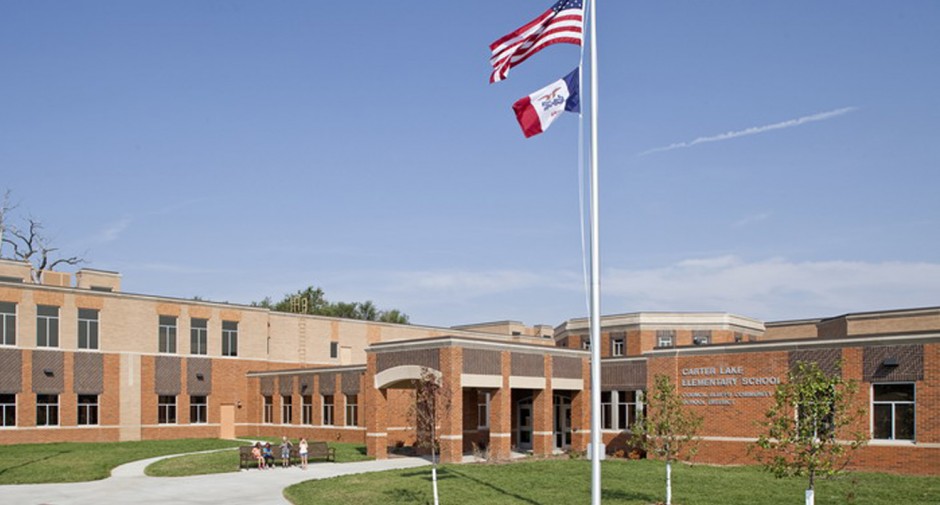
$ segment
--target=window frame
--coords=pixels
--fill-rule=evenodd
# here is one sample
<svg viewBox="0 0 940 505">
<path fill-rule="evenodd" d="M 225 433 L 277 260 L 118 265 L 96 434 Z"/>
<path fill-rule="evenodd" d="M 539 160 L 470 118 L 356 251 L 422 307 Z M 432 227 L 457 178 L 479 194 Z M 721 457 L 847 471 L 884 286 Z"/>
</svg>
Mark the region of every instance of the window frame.
<svg viewBox="0 0 940 505">
<path fill-rule="evenodd" d="M 335 424 L 334 410 L 335 404 L 335 399 L 334 395 L 330 394 L 328 395 L 321 395 L 322 406 L 321 411 L 322 415 L 321 420 L 321 426 L 334 426 Z M 328 398 L 330 401 L 326 402 Z"/>
<path fill-rule="evenodd" d="M 293 419 L 293 395 L 281 395 L 281 424 L 291 424 Z"/>
<path fill-rule="evenodd" d="M 17 394 L 13 393 L 0 394 L 0 429 L 5 428 L 12 428 L 17 426 Z M 7 420 L 9 414 L 12 418 L 12 424 L 8 424 Z M 12 402 L 10 402 L 8 397 L 12 397 Z M 13 412 L 10 415 L 9 412 Z"/>
<path fill-rule="evenodd" d="M 488 392 L 483 394 L 483 401 L 481 402 L 479 398 L 477 403 L 478 415 L 478 429 L 489 429 L 490 413 L 491 393 Z"/>
<path fill-rule="evenodd" d="M 77 329 L 77 349 L 95 350 L 99 349 L 100 343 L 99 337 L 100 321 L 100 312 L 98 309 L 78 308 L 77 313 L 78 328 Z"/>
<path fill-rule="evenodd" d="M 96 394 L 78 394 L 76 399 L 77 411 L 76 424 L 80 426 L 98 426 L 100 423 L 100 408 L 99 404 L 100 400 L 100 396 Z M 88 401 L 91 397 L 94 401 Z"/>
<path fill-rule="evenodd" d="M 191 318 L 190 323 L 190 355 L 208 355 L 208 319 L 196 318 Z"/>
<path fill-rule="evenodd" d="M 302 415 L 302 425 L 313 425 L 313 395 L 302 395 L 301 399 L 302 399 L 301 411 Z"/>
<path fill-rule="evenodd" d="M 624 356 L 626 339 L 623 337 L 617 337 L 612 339 L 611 350 L 611 355 L 614 357 L 620 357 Z"/>
<path fill-rule="evenodd" d="M 263 395 L 262 407 L 262 424 L 273 424 L 273 395 Z"/>
<path fill-rule="evenodd" d="M 52 427 L 60 425 L 59 406 L 59 394 L 48 394 L 36 393 L 36 427 Z M 48 401 L 48 398 L 54 398 L 54 402 Z M 44 399 L 47 401 L 40 401 Z M 40 422 L 41 418 L 43 422 Z"/>
<path fill-rule="evenodd" d="M 158 352 L 166 354 L 177 354 L 178 326 L 178 316 L 158 315 Z M 172 319 L 172 324 L 169 323 Z"/>
<path fill-rule="evenodd" d="M 157 407 L 157 424 L 178 424 L 177 409 L 177 395 L 158 395 Z M 172 398 L 172 401 L 167 400 Z"/>
<path fill-rule="evenodd" d="M 358 394 L 345 394 L 345 426 L 359 426 L 359 411 Z"/>
<path fill-rule="evenodd" d="M 18 304 L 14 302 L 0 302 L 0 346 L 16 346 L 17 326 L 17 316 Z M 3 305 L 8 305 L 12 308 L 12 312 L 5 311 Z"/>
<path fill-rule="evenodd" d="M 656 330 L 656 348 L 671 348 L 675 347 L 676 343 L 676 334 L 675 330 Z"/>
<path fill-rule="evenodd" d="M 59 315 L 60 307 L 51 305 L 37 305 L 36 320 L 36 347 L 59 348 Z M 42 314 L 43 309 L 54 309 L 55 314 Z"/>
<path fill-rule="evenodd" d="M 883 443 L 915 443 L 917 439 L 917 427 L 916 423 L 917 417 L 917 392 L 916 381 L 893 381 L 889 382 L 875 382 L 871 383 L 870 392 L 870 437 L 872 441 Z M 899 385 L 910 385 L 912 389 L 912 401 L 879 401 L 875 400 L 875 388 L 878 386 L 896 386 Z M 875 438 L 875 405 L 891 405 L 891 438 Z M 912 405 L 911 430 L 911 438 L 897 438 L 896 411 L 897 405 Z"/>
<path fill-rule="evenodd" d="M 238 321 L 226 321 L 222 320 L 221 340 L 222 344 L 221 349 L 221 356 L 238 357 Z"/>
<path fill-rule="evenodd" d="M 208 424 L 208 395 L 190 395 L 189 422 L 191 424 Z M 202 400 L 197 402 L 197 399 L 201 399 Z"/>
</svg>

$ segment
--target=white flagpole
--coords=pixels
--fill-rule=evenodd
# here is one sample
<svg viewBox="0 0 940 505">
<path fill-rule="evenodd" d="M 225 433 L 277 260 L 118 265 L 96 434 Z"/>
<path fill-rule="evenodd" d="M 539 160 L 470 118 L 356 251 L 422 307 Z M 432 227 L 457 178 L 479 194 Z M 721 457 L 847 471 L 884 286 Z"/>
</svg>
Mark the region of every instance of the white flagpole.
<svg viewBox="0 0 940 505">
<path fill-rule="evenodd" d="M 590 95 L 591 99 L 590 198 L 590 321 L 591 379 L 591 410 L 592 494 L 591 505 L 601 505 L 601 459 L 603 448 L 601 433 L 601 381 L 600 350 L 601 346 L 600 335 L 600 302 L 598 192 L 598 140 L 597 131 L 598 105 L 596 25 L 596 0 L 588 0 L 590 8 L 589 19 L 590 41 Z"/>
</svg>

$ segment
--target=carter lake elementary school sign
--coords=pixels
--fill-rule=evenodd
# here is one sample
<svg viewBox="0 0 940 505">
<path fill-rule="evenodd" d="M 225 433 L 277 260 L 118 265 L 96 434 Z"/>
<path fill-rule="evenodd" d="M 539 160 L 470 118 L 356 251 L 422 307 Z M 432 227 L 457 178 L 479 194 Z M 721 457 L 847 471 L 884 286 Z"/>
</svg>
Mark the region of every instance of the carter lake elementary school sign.
<svg viewBox="0 0 940 505">
<path fill-rule="evenodd" d="M 682 378 L 679 385 L 684 388 L 709 388 L 718 387 L 722 390 L 703 392 L 682 392 L 683 403 L 687 405 L 718 406 L 729 406 L 734 404 L 736 399 L 760 398 L 769 397 L 773 394 L 773 390 L 767 390 L 767 386 L 775 386 L 780 383 L 779 377 L 771 376 L 750 376 L 746 374 L 744 367 L 716 367 L 684 368 L 681 371 Z M 738 390 L 742 387 L 747 389 Z"/>
</svg>

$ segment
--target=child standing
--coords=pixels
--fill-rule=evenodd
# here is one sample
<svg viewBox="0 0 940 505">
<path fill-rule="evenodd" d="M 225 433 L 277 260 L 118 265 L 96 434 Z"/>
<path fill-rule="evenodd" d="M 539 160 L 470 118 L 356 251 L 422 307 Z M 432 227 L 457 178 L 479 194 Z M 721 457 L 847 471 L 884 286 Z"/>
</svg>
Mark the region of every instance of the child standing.
<svg viewBox="0 0 940 505">
<path fill-rule="evenodd" d="M 299 453 L 303 470 L 307 470 L 308 456 L 308 443 L 304 437 L 302 437 L 299 442 Z"/>
<path fill-rule="evenodd" d="M 282 436 L 282 442 L 280 446 L 281 451 L 282 463 L 282 467 L 286 468 L 290 466 L 290 455 L 292 447 L 292 443 L 288 439 L 286 436 Z"/>
</svg>

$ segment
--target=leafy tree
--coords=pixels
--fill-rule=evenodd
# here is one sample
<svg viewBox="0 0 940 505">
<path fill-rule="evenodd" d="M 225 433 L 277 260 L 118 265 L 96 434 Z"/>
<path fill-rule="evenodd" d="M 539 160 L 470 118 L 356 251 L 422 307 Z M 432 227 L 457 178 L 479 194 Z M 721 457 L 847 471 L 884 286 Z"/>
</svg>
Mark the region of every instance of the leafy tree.
<svg viewBox="0 0 940 505">
<path fill-rule="evenodd" d="M 774 404 L 765 415 L 766 419 L 762 424 L 766 431 L 755 444 L 760 450 L 756 455 L 766 468 L 778 477 L 808 476 L 808 485 L 805 495 L 806 505 L 813 505 L 816 477 L 829 478 L 843 469 L 848 464 L 851 452 L 864 444 L 867 439 L 866 433 L 854 428 L 865 411 L 855 406 L 856 382 L 844 380 L 840 373 L 830 375 L 821 370 L 816 362 L 798 362 L 789 373 L 787 382 L 777 385 L 774 396 Z M 850 440 L 839 440 L 837 436 L 848 436 Z"/>
<path fill-rule="evenodd" d="M 665 460 L 666 464 L 666 505 L 671 505 L 672 490 L 671 481 L 671 470 L 672 462 L 679 459 L 680 455 L 687 451 L 690 457 L 696 452 L 695 436 L 701 426 L 703 418 L 689 410 L 683 403 L 676 388 L 668 376 L 655 375 L 653 391 L 647 393 L 646 413 L 633 427 L 633 443 Z"/>
<path fill-rule="evenodd" d="M 269 296 L 258 302 L 252 302 L 252 306 L 267 308 L 276 311 L 371 321 L 377 321 L 401 324 L 409 324 L 409 316 L 396 309 L 385 311 L 379 310 L 372 301 L 368 300 L 364 302 L 331 302 L 326 299 L 324 291 L 320 287 L 308 286 L 307 288 L 284 296 L 280 301 L 274 302 Z"/>
<path fill-rule="evenodd" d="M 412 411 L 415 419 L 417 443 L 418 447 L 429 450 L 431 454 L 432 468 L 432 489 L 434 505 L 439 505 L 437 477 L 437 450 L 439 443 L 437 437 L 437 425 L 441 418 L 449 414 L 452 400 L 448 391 L 444 389 L 440 377 L 427 367 L 422 367 L 419 380 L 412 381 L 415 388 L 415 401 Z"/>
</svg>

